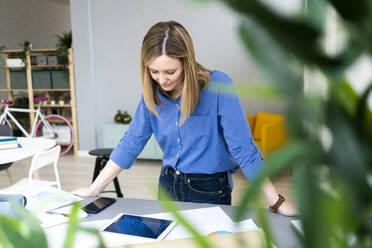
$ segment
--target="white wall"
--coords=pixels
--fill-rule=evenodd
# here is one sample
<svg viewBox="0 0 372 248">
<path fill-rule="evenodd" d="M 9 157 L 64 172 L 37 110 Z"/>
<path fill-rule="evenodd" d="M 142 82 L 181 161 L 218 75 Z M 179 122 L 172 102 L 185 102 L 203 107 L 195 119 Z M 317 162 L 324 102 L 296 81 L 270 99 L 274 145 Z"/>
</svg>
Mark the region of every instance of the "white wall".
<svg viewBox="0 0 372 248">
<path fill-rule="evenodd" d="M 53 48 L 57 42 L 55 34 L 60 34 L 71 30 L 70 19 L 70 13 L 69 2 L 66 0 L 0 0 L 0 43 L 5 45 L 6 49 L 23 49 L 18 43 L 23 43 L 26 39 L 33 43 L 33 48 Z M 0 88 L 4 88 L 6 87 L 4 70 L 0 70 Z M 0 98 L 7 98 L 7 93 L 0 93 Z"/>
<path fill-rule="evenodd" d="M 54 48 L 57 41 L 56 40 L 55 34 L 62 34 L 62 32 L 70 31 L 70 9 L 67 1 L 58 0 L 0 0 L 0 43 L 6 46 L 7 49 L 22 49 L 18 44 L 28 40 L 33 43 L 33 48 Z"/>
<path fill-rule="evenodd" d="M 188 30 L 194 41 L 197 60 L 208 68 L 221 70 L 227 73 L 237 82 L 254 82 L 261 81 L 253 64 L 249 61 L 236 33 L 237 17 L 225 7 L 215 3 L 204 5 L 194 5 L 192 1 L 176 0 L 151 1 L 145 0 L 70 0 L 72 23 L 74 54 L 76 78 L 80 150 L 87 150 L 102 146 L 102 128 L 104 124 L 113 121 L 113 117 L 118 109 L 127 110 L 133 115 L 139 100 L 141 92 L 139 64 L 141 43 L 144 35 L 151 26 L 159 21 L 175 20 L 183 24 Z M 271 112 L 283 112 L 282 102 L 241 98 L 245 110 L 247 114 L 255 113 L 260 110 Z"/>
</svg>

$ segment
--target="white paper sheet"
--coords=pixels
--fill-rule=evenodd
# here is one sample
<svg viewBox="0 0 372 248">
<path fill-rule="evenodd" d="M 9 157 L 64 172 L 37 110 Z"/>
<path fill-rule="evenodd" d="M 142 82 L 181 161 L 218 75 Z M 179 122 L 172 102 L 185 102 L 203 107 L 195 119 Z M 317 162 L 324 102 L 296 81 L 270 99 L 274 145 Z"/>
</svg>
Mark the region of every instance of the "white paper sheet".
<svg viewBox="0 0 372 248">
<path fill-rule="evenodd" d="M 47 238 L 48 246 L 50 248 L 63 248 L 66 236 L 68 224 L 62 224 L 60 225 L 45 229 L 45 233 Z M 91 235 L 85 232 L 80 231 L 77 234 L 75 242 L 73 247 L 85 247 L 83 248 L 98 247 L 98 240 Z M 80 223 L 80 225 L 89 228 L 98 229 L 105 224 L 108 220 L 101 220 L 97 221 L 89 221 Z"/>
<path fill-rule="evenodd" d="M 23 192 L 27 199 L 26 209 L 30 210 L 34 210 L 39 208 L 43 212 L 61 207 L 72 203 L 78 201 L 82 201 L 83 199 L 77 196 L 61 190 L 59 190 L 51 186 L 44 186 L 46 187 L 34 188 Z"/>
<path fill-rule="evenodd" d="M 44 228 L 46 228 L 60 224 L 68 221 L 68 217 L 64 216 L 71 212 L 71 205 L 63 208 L 62 207 L 77 201 L 83 201 L 80 197 L 47 185 L 43 186 L 29 188 L 25 187 L 18 187 L 15 184 L 8 193 L 15 194 L 21 194 L 25 196 L 27 201 L 25 208 L 35 213 L 40 221 L 40 225 Z M 84 218 L 88 216 L 84 211 L 80 210 L 79 213 L 79 218 Z M 59 208 L 57 211 L 53 211 L 60 214 L 48 214 L 47 211 Z"/>
<path fill-rule="evenodd" d="M 41 227 L 46 228 L 47 228 L 64 223 L 65 223 L 69 220 L 68 215 L 71 213 L 72 207 L 70 204 L 69 206 L 58 208 L 58 209 L 47 212 L 43 212 L 37 215 L 37 216 L 41 223 L 40 222 Z M 79 210 L 78 214 L 78 218 L 80 219 L 88 217 L 88 214 L 82 210 Z"/>
<path fill-rule="evenodd" d="M 205 236 L 209 235 L 226 233 L 230 233 L 242 231 L 254 230 L 258 228 L 251 218 L 250 219 L 237 223 L 233 222 L 220 207 L 213 207 L 209 208 L 204 208 L 188 210 L 184 210 L 179 212 L 201 235 Z M 164 240 L 170 240 L 188 238 L 194 236 L 186 230 L 182 225 L 178 224 L 172 230 L 165 238 Z M 174 219 L 172 213 L 160 213 L 156 214 L 146 215 L 146 216 L 155 218 Z"/>
<path fill-rule="evenodd" d="M 189 210 L 185 210 L 178 212 L 186 219 L 199 231 L 201 235 L 207 235 L 215 232 L 219 233 L 226 232 L 233 232 L 255 230 L 258 228 L 252 219 L 248 219 L 237 223 L 233 222 L 220 207 L 212 207 L 210 208 L 205 208 Z M 139 243 L 152 242 L 156 241 L 137 237 L 106 232 L 104 233 L 101 232 L 102 237 L 107 246 L 116 246 Z M 58 248 L 63 247 L 67 225 L 64 224 L 46 229 L 46 233 L 49 247 Z M 83 247 L 88 248 L 97 246 L 97 240 L 87 233 L 79 232 L 76 242 L 75 247 Z M 164 240 L 180 239 L 184 238 L 193 237 L 182 225 L 178 224 L 171 231 Z M 99 221 L 83 222 L 81 224 L 87 227 L 94 228 L 98 230 L 106 223 L 111 220 L 103 220 Z M 157 218 L 174 219 L 172 213 L 159 213 L 155 214 L 145 215 L 144 216 Z"/>
</svg>

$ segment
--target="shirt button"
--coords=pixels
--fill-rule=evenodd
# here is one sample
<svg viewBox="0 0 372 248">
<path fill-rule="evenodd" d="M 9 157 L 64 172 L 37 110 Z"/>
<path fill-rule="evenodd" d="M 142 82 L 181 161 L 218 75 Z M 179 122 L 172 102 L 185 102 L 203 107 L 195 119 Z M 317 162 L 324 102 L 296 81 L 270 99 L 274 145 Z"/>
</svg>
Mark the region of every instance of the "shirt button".
<svg viewBox="0 0 372 248">
<path fill-rule="evenodd" d="M 177 141 L 180 142 L 180 139 L 178 137 Z"/>
<path fill-rule="evenodd" d="M 180 173 L 180 171 L 176 170 L 175 174 L 176 173 L 178 176 Z"/>
<path fill-rule="evenodd" d="M 179 107 L 179 104 L 176 104 L 177 107 Z"/>
<path fill-rule="evenodd" d="M 178 122 L 174 123 L 177 125 L 178 125 Z"/>
</svg>

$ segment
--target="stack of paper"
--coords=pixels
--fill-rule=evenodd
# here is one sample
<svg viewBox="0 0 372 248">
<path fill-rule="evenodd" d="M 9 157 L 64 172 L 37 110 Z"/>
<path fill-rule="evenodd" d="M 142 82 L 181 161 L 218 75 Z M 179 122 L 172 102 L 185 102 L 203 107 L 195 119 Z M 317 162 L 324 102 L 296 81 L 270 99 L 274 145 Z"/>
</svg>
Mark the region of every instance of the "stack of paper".
<svg viewBox="0 0 372 248">
<path fill-rule="evenodd" d="M 179 214 L 189 222 L 198 232 L 201 236 L 215 235 L 238 232 L 245 231 L 257 230 L 258 228 L 252 219 L 248 219 L 237 223 L 231 220 L 220 207 L 213 207 L 209 208 L 204 208 L 188 210 L 179 211 Z M 128 239 L 128 235 L 119 235 L 115 233 L 105 232 L 101 232 L 102 237 L 108 247 L 124 245 L 128 244 L 143 243 L 143 239 Z M 174 240 L 194 237 L 185 227 L 178 223 L 163 240 Z M 170 219 L 175 220 L 173 214 L 168 212 L 169 213 L 163 213 L 144 215 L 145 217 L 149 217 L 163 219 Z"/>
<path fill-rule="evenodd" d="M 82 201 L 83 199 L 77 196 L 61 190 L 59 190 L 51 186 L 44 186 L 46 187 L 35 188 L 22 192 L 26 196 L 27 202 L 26 208 L 35 212 L 41 223 L 40 223 L 43 228 L 45 228 L 64 223 L 68 221 L 68 216 L 71 211 L 71 205 L 73 202 Z M 79 218 L 84 218 L 88 216 L 82 209 L 79 213 Z"/>
<path fill-rule="evenodd" d="M 30 187 L 25 189 L 24 187 L 17 187 L 17 184 L 8 191 L 0 191 L 3 194 L 21 194 L 25 196 L 27 201 L 25 208 L 35 213 L 39 219 L 42 227 L 45 228 L 64 223 L 68 221 L 68 216 L 71 211 L 71 204 L 75 202 L 82 201 L 83 199 L 77 196 L 50 186 Z M 84 218 L 88 216 L 84 211 L 80 210 L 79 215 L 80 218 Z"/>
<path fill-rule="evenodd" d="M 63 206 L 66 206 L 74 202 L 80 201 L 84 200 L 77 196 L 50 186 L 46 186 L 38 188 L 32 188 L 28 190 L 21 192 L 27 197 L 27 202 L 26 209 L 32 210 L 35 209 L 39 209 L 45 212 L 54 209 L 59 208 Z"/>
<path fill-rule="evenodd" d="M 184 210 L 179 212 L 200 234 L 204 236 L 211 235 L 237 232 L 244 231 L 256 230 L 258 228 L 252 219 L 248 219 L 237 223 L 232 221 L 230 217 L 219 207 L 213 207 L 209 208 L 204 208 L 188 210 Z M 182 239 L 192 237 L 194 236 L 186 230 L 182 225 L 177 225 L 165 238 L 164 240 Z M 156 218 L 170 219 L 174 219 L 173 213 L 161 213 L 157 214 L 146 215 L 146 216 Z"/>
<path fill-rule="evenodd" d="M 14 149 L 22 147 L 21 146 L 18 142 L 17 137 L 3 137 L 1 138 L 0 139 L 0 150 Z"/>
<path fill-rule="evenodd" d="M 251 218 L 237 223 L 231 220 L 220 207 L 212 207 L 210 208 L 205 208 L 189 210 L 185 210 L 178 212 L 190 223 L 198 230 L 200 234 L 204 236 L 255 230 L 259 229 Z M 65 224 L 45 229 L 49 247 L 58 248 L 63 247 L 66 231 L 67 233 L 67 225 Z M 143 243 L 143 239 L 138 239 L 135 243 L 134 239 L 129 239 L 127 235 L 120 235 L 113 233 L 105 232 L 101 232 L 101 235 L 107 247 L 116 246 L 122 246 L 128 244 Z M 194 237 L 181 224 L 177 224 L 165 238 L 164 240 L 173 240 Z M 75 247 L 83 246 L 87 248 L 92 247 L 97 247 L 97 240 L 87 233 L 79 232 L 76 237 L 76 242 Z M 98 230 L 107 223 L 111 219 L 96 221 L 84 222 L 80 223 L 85 227 L 93 228 Z M 172 213 L 158 213 L 144 216 L 164 219 L 174 219 Z M 151 241 L 155 242 L 156 240 Z"/>
<path fill-rule="evenodd" d="M 39 219 L 41 223 L 39 224 L 44 228 L 46 228 L 68 222 L 69 216 L 70 212 L 71 214 L 72 206 L 70 205 L 67 206 L 62 206 L 62 207 L 38 214 L 38 219 Z M 85 218 L 89 215 L 87 213 L 81 210 L 79 210 L 78 217 L 80 219 Z"/>
</svg>

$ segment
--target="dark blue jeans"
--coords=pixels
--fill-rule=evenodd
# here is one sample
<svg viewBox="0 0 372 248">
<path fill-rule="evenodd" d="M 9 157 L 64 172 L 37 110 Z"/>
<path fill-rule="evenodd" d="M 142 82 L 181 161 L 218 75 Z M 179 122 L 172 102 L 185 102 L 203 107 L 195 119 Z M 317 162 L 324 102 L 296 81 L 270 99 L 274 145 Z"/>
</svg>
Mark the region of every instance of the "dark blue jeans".
<svg viewBox="0 0 372 248">
<path fill-rule="evenodd" d="M 159 190 L 164 190 L 174 201 L 192 202 L 201 203 L 220 204 L 231 205 L 231 189 L 228 180 L 227 173 L 218 173 L 210 175 L 206 174 L 186 174 L 176 171 L 172 168 L 164 168 L 163 166 L 159 180 Z"/>
</svg>

